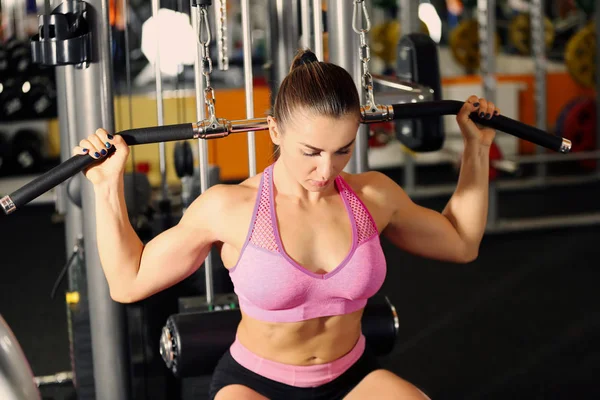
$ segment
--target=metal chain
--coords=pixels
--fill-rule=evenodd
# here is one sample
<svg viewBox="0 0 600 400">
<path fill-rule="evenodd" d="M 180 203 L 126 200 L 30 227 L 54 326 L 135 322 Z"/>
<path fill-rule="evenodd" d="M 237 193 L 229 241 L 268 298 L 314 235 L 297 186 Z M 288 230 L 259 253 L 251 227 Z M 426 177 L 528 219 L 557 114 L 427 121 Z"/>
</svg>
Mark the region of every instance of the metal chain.
<svg viewBox="0 0 600 400">
<path fill-rule="evenodd" d="M 219 70 L 228 70 L 229 62 L 228 56 L 227 35 L 227 0 L 219 0 L 220 5 L 219 14 L 219 18 L 218 22 L 220 30 L 219 39 L 218 49 L 219 57 Z"/>
<path fill-rule="evenodd" d="M 370 59 L 370 50 L 367 39 L 367 34 L 370 30 L 371 24 L 366 5 L 364 0 L 355 0 L 354 2 L 352 27 L 355 33 L 359 34 L 360 41 L 359 50 L 359 57 L 362 63 L 363 73 L 362 82 L 362 86 L 366 93 L 366 98 L 367 106 L 372 111 L 376 110 L 373 91 L 373 79 L 368 66 Z M 359 8 L 362 8 L 362 15 L 364 18 L 365 26 L 363 29 L 362 19 L 360 15 Z"/>
<path fill-rule="evenodd" d="M 215 111 L 215 105 L 214 90 L 211 86 L 210 75 L 212 72 L 212 63 L 209 52 L 209 48 L 211 40 L 211 36 L 207 10 L 206 6 L 197 6 L 198 20 L 198 38 L 199 42 L 202 46 L 202 60 L 201 67 L 202 73 L 205 78 L 205 102 L 208 109 L 208 115 L 210 120 L 216 120 Z"/>
</svg>

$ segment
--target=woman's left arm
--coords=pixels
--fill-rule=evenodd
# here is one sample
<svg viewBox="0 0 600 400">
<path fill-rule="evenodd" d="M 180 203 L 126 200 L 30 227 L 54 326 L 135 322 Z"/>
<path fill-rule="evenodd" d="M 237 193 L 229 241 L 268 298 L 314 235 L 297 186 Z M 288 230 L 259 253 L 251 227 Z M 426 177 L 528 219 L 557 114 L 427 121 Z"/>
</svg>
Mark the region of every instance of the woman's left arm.
<svg viewBox="0 0 600 400">
<path fill-rule="evenodd" d="M 456 117 L 464 139 L 464 148 L 457 187 L 449 202 L 441 213 L 422 207 L 414 203 L 401 188 L 389 181 L 385 184 L 386 204 L 393 207 L 389 222 L 383 232 L 386 237 L 399 247 L 415 254 L 430 258 L 454 262 L 470 262 L 476 258 L 486 225 L 488 209 L 489 163 L 489 151 L 495 135 L 495 130 L 478 126 L 469 118 L 469 114 L 476 111 L 488 119 L 499 113 L 494 104 L 471 95 Z"/>
</svg>

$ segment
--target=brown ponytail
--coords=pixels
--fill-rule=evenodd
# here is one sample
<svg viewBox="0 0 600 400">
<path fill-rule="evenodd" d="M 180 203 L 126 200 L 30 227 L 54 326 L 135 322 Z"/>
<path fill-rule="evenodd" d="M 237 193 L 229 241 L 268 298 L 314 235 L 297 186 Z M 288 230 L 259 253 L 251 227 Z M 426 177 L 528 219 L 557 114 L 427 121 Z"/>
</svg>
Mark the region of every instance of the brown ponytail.
<svg viewBox="0 0 600 400">
<path fill-rule="evenodd" d="M 273 116 L 283 126 L 289 121 L 294 111 L 300 108 L 304 109 L 317 115 L 337 118 L 354 113 L 359 117 L 360 113 L 360 101 L 356 86 L 350 74 L 343 68 L 331 63 L 320 62 L 311 50 L 299 50 L 292 62 L 290 71 L 281 84 L 274 103 Z"/>
<path fill-rule="evenodd" d="M 272 116 L 276 119 L 282 130 L 289 121 L 294 112 L 298 109 L 306 110 L 317 115 L 337 118 L 356 113 L 357 120 L 360 116 L 360 101 L 356 85 L 350 74 L 344 68 L 330 63 L 320 62 L 312 51 L 306 49 L 298 51 L 291 65 L 289 73 L 282 82 L 278 91 L 274 103 Z M 279 155 L 279 148 L 275 146 L 273 160 L 277 159 Z"/>
</svg>

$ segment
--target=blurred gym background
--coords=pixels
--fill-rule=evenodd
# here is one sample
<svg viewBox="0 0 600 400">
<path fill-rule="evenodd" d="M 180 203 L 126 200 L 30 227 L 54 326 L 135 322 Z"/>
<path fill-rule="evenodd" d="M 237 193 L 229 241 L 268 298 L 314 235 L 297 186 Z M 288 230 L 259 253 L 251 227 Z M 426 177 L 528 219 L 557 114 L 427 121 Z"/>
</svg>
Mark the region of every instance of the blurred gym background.
<svg viewBox="0 0 600 400">
<path fill-rule="evenodd" d="M 443 98 L 461 100 L 473 93 L 483 96 L 491 92 L 504 115 L 573 140 L 573 158 L 560 160 L 515 137 L 497 133 L 491 175 L 490 224 L 477 261 L 467 265 L 453 265 L 412 257 L 384 243 L 390 271 L 383 290 L 397 307 L 401 328 L 396 346 L 383 365 L 425 389 L 433 399 L 594 399 L 600 397 L 597 379 L 600 368 L 600 302 L 596 286 L 599 279 L 600 195 L 598 155 L 595 0 L 564 0 L 542 1 L 543 35 L 532 35 L 532 14 L 536 1 L 516 0 L 477 1 L 443 0 L 422 1 L 368 0 L 372 28 L 369 34 L 373 73 L 398 76 L 398 46 L 408 7 L 419 18 L 419 29 L 437 42 Z M 41 388 L 45 399 L 75 399 L 77 395 L 72 379 L 74 326 L 82 322 L 72 315 L 82 304 L 71 296 L 86 270 L 72 267 L 68 276 L 64 274 L 72 249 L 66 248 L 64 219 L 57 201 L 58 192 L 52 190 L 19 212 L 18 218 L 4 218 L 0 223 L 1 272 L 0 311 L 16 335 L 37 377 L 68 373 Z M 48 14 L 58 3 L 27 0 L 0 0 L 0 196 L 8 194 L 61 162 L 55 71 L 32 63 L 29 39 L 38 32 L 38 14 Z M 153 35 L 151 2 L 143 0 L 112 0 L 110 4 L 116 130 L 157 125 L 156 96 L 152 60 L 144 46 Z M 158 337 L 166 316 L 176 312 L 178 296 L 203 295 L 204 277 L 201 270 L 190 279 L 150 299 L 127 307 L 135 399 L 200 398 L 202 384 L 191 379 L 176 381 L 158 355 Z M 453 117 L 444 118 L 447 139 L 441 152 L 412 154 L 395 139 L 395 124 L 372 125 L 369 140 L 369 166 L 395 178 L 417 202 L 441 211 L 456 185 L 461 139 Z M 231 119 L 245 118 L 240 2 L 227 0 L 229 71 L 213 70 L 212 79 L 220 117 Z M 161 176 L 156 145 L 137 146 L 128 172 L 143 179 L 131 182 L 131 190 L 147 202 L 132 204 L 140 237 L 151 239 L 161 223 L 155 194 L 160 191 Z M 189 122 L 195 119 L 194 70 L 188 54 L 175 48 L 161 60 L 165 107 L 165 124 Z M 253 75 L 255 116 L 263 116 L 270 106 L 270 26 L 268 0 L 251 1 Z M 246 138 L 236 135 L 208 143 L 212 182 L 236 183 L 248 177 Z M 197 191 L 197 153 L 191 158 L 194 169 L 179 165 L 183 148 L 167 143 L 167 181 L 175 209 L 184 206 Z M 189 2 L 162 0 L 160 16 L 174 27 L 167 41 L 188 39 L 190 30 L 175 21 L 191 12 Z M 272 150 L 268 134 L 256 134 L 258 171 L 270 163 Z M 225 293 L 231 290 L 227 275 L 215 274 L 215 291 Z M 486 22 L 494 40 L 492 44 L 480 42 L 480 30 Z M 327 1 L 323 1 L 325 59 L 327 55 Z M 491 5 L 487 22 L 480 11 Z"/>
</svg>

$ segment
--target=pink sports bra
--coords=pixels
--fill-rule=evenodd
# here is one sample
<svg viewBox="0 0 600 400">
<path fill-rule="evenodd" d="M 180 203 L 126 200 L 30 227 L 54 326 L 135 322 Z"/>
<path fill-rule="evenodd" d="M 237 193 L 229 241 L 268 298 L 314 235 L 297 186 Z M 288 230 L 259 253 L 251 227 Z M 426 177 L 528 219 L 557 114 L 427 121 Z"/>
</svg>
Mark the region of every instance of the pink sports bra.
<svg viewBox="0 0 600 400">
<path fill-rule="evenodd" d="M 352 245 L 349 253 L 339 266 L 330 272 L 323 274 L 314 273 L 301 266 L 288 256 L 283 247 L 279 233 L 275 214 L 272 176 L 273 164 L 263 171 L 252 220 L 246 240 L 237 263 L 229 272 L 241 310 L 251 317 L 268 322 L 296 322 L 324 316 L 340 315 L 354 312 L 364 307 L 368 299 L 380 289 L 386 277 L 386 260 L 381 246 L 377 229 L 372 217 L 364 204 L 340 176 L 334 181 L 350 217 L 352 228 Z"/>
</svg>

